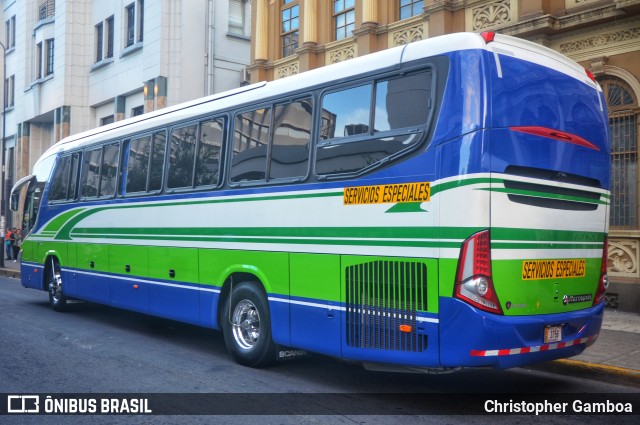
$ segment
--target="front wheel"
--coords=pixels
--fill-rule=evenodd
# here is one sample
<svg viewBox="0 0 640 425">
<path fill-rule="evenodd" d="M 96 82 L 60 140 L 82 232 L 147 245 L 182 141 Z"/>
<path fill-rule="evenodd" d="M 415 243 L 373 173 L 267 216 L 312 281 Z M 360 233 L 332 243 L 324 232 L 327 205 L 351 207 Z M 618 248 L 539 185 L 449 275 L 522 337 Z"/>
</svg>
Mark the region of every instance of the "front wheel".
<svg viewBox="0 0 640 425">
<path fill-rule="evenodd" d="M 225 303 L 224 314 L 222 318 L 222 327 L 226 345 L 233 358 L 240 364 L 251 367 L 261 367 L 274 363 L 276 358 L 276 346 L 272 339 L 271 332 L 270 314 L 266 296 L 257 283 L 246 282 L 232 288 L 232 292 Z"/>
<path fill-rule="evenodd" d="M 56 260 L 52 258 L 51 261 L 51 265 L 48 270 L 46 280 L 49 296 L 49 302 L 54 311 L 64 311 L 67 306 L 67 299 L 63 293 L 63 284 L 61 270 L 60 266 Z"/>
</svg>

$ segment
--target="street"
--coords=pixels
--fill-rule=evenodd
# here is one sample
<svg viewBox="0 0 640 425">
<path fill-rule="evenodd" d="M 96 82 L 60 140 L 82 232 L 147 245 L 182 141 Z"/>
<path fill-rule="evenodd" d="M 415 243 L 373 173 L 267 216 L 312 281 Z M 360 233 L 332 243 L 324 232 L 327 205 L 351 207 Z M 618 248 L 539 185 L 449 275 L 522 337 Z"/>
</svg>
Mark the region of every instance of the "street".
<svg viewBox="0 0 640 425">
<path fill-rule="evenodd" d="M 507 415 L 483 416 L 450 416 L 450 406 L 443 410 L 429 402 L 421 406 L 417 397 L 458 400 L 461 414 L 465 412 L 465 394 L 500 394 L 517 398 L 517 394 L 543 394 L 556 393 L 595 394 L 604 397 L 605 393 L 638 393 L 637 388 L 527 369 L 515 369 L 504 371 L 480 370 L 441 375 L 387 373 L 366 371 L 360 365 L 316 355 L 263 369 L 251 369 L 235 364 L 227 353 L 221 333 L 211 330 L 88 303 L 73 304 L 69 312 L 57 313 L 50 309 L 47 293 L 23 288 L 17 279 L 0 277 L 0 393 L 14 394 L 45 393 L 182 393 L 221 394 L 248 393 L 246 405 L 237 401 L 238 410 L 215 418 L 216 423 L 404 423 L 442 423 L 445 418 L 447 423 L 505 423 L 514 421 Z M 295 401 L 291 394 L 309 394 L 318 412 L 289 406 L 287 411 L 294 416 L 259 416 L 261 412 L 255 402 L 279 403 L 279 393 L 283 393 L 284 400 Z M 93 416 L 90 420 L 107 423 L 138 423 L 213 422 L 202 416 L 171 417 L 167 416 Z M 14 416 L 2 416 L 2 423 L 56 423 L 61 419 L 54 416 Z M 560 415 L 548 419 L 555 423 L 601 423 L 603 416 L 591 415 L 574 416 Z M 388 406 L 389 413 L 381 416 L 360 416 L 355 406 L 368 405 L 377 413 Z M 65 416 L 65 423 L 88 423 L 88 416 Z M 616 416 L 615 423 L 635 423 L 637 416 Z M 534 415 L 518 416 L 520 423 L 531 423 L 537 419 Z M 386 400 L 382 393 L 396 395 Z M 407 394 L 405 400 L 397 394 Z M 322 394 L 333 395 L 323 399 Z"/>
</svg>

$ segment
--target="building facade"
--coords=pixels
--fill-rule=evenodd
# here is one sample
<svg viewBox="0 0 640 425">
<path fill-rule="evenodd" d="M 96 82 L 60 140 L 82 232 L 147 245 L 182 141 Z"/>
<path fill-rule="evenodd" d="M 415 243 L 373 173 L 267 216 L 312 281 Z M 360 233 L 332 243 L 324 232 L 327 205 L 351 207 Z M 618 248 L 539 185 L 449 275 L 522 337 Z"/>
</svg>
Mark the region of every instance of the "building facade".
<svg viewBox="0 0 640 425">
<path fill-rule="evenodd" d="M 530 40 L 558 51 L 580 63 L 594 74 L 603 88 L 609 108 L 612 149 L 612 165 L 611 186 L 612 196 L 609 244 L 609 272 L 612 282 L 607 294 L 609 306 L 640 313 L 640 214 L 638 172 L 640 129 L 640 0 L 349 0 L 253 0 L 251 60 L 251 81 L 274 80 L 311 69 L 426 38 L 461 31 L 481 32 L 490 30 Z"/>
<path fill-rule="evenodd" d="M 29 174 L 34 163 L 47 148 L 68 135 L 189 100 L 240 86 L 245 78 L 245 67 L 249 64 L 250 34 L 250 3 L 245 0 L 120 0 L 110 1 L 88 0 L 2 0 L 2 16 L 5 27 L 3 41 L 6 70 L 4 90 L 4 137 L 6 172 L 5 195 L 18 179 Z"/>
</svg>

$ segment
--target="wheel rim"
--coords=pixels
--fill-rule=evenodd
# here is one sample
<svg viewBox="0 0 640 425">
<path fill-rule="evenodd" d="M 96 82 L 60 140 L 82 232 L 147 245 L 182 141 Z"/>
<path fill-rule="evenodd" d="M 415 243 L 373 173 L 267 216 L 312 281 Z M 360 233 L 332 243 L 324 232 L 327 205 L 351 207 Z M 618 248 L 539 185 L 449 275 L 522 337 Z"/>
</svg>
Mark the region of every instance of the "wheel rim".
<svg viewBox="0 0 640 425">
<path fill-rule="evenodd" d="M 54 271 L 51 276 L 49 282 L 49 293 L 53 302 L 56 303 L 60 302 L 62 295 L 62 280 L 60 274 Z"/>
<path fill-rule="evenodd" d="M 237 303 L 232 314 L 232 322 L 233 336 L 236 343 L 243 349 L 252 349 L 258 342 L 261 334 L 260 317 L 257 308 L 251 301 L 245 299 Z"/>
</svg>

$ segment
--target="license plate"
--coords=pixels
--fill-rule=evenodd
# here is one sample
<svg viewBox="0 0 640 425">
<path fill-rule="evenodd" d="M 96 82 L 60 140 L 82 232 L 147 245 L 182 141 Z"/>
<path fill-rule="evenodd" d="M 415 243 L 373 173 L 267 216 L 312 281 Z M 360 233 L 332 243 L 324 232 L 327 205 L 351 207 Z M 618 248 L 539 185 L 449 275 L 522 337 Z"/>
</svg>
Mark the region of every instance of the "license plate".
<svg viewBox="0 0 640 425">
<path fill-rule="evenodd" d="M 558 342 L 562 340 L 562 326 L 546 326 L 544 332 L 544 343 L 551 343 Z"/>
</svg>

